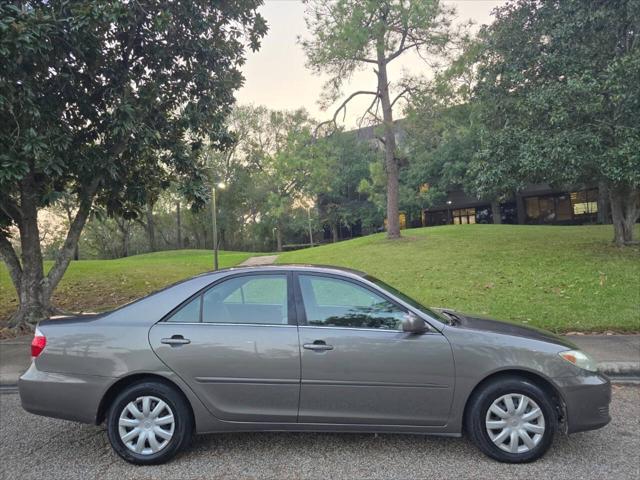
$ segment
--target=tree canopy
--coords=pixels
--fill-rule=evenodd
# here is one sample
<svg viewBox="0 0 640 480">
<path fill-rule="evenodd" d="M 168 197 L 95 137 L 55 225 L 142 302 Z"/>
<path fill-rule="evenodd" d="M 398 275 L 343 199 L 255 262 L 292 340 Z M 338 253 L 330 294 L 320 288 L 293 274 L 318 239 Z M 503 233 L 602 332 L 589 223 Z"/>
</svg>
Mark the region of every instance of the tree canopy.
<svg viewBox="0 0 640 480">
<path fill-rule="evenodd" d="M 492 199 L 511 196 L 531 183 L 546 183 L 556 188 L 597 186 L 609 197 L 615 233 L 614 241 L 620 245 L 634 241 L 633 226 L 640 213 L 640 127 L 636 119 L 640 116 L 640 49 L 637 44 L 640 27 L 640 7 L 637 2 L 530 0 L 514 0 L 495 10 L 495 22 L 482 28 L 477 38 L 467 43 L 463 53 L 432 81 L 423 86 L 408 109 L 410 135 L 409 146 L 414 177 L 437 187 L 434 193 L 461 187 L 479 198 Z"/>
<path fill-rule="evenodd" d="M 317 72 L 329 73 L 330 77 L 324 92 L 323 104 L 329 106 L 343 94 L 343 85 L 357 69 L 372 68 L 376 78 L 376 85 L 368 90 L 355 91 L 348 95 L 335 112 L 331 122 L 335 123 L 340 112 L 345 111 L 349 102 L 357 96 L 364 95 L 373 99 L 363 118 L 382 125 L 385 156 L 387 230 L 388 238 L 400 238 L 399 214 L 400 174 L 401 163 L 397 151 L 393 110 L 394 105 L 411 91 L 397 82 L 394 86 L 388 75 L 388 65 L 407 52 L 414 51 L 434 67 L 452 44 L 451 22 L 454 11 L 438 0 L 309 0 L 306 21 L 312 37 L 301 42 L 307 55 L 308 65 Z"/>
<path fill-rule="evenodd" d="M 204 1 L 159 3 L 151 1 L 130 2 L 110 1 L 65 2 L 57 1 L 3 2 L 0 6 L 0 207 L 0 252 L 10 271 L 15 288 L 20 292 L 21 310 L 16 319 L 27 317 L 32 321 L 47 315 L 50 295 L 66 268 L 92 206 L 103 205 L 110 212 L 135 212 L 159 186 L 175 175 L 183 180 L 183 190 L 196 202 L 204 201 L 200 155 L 203 141 L 216 148 L 227 147 L 232 141 L 224 122 L 234 102 L 234 91 L 242 85 L 241 70 L 246 46 L 256 49 L 267 27 L 257 10 L 261 0 Z M 52 203 L 64 192 L 76 195 L 77 211 L 52 270 L 44 276 L 38 232 L 37 211 Z M 16 226 L 20 232 L 21 260 L 8 241 L 11 226 Z"/>
<path fill-rule="evenodd" d="M 518 0 L 496 10 L 496 22 L 482 30 L 479 37 L 481 48 L 478 60 L 474 99 L 478 104 L 481 146 L 473 166 L 476 190 L 480 194 L 492 194 L 521 189 L 526 182 L 545 182 L 555 185 L 586 185 L 598 183 L 609 191 L 616 243 L 621 244 L 633 241 L 633 226 L 640 213 L 640 52 L 640 4 L 634 1 Z"/>
</svg>

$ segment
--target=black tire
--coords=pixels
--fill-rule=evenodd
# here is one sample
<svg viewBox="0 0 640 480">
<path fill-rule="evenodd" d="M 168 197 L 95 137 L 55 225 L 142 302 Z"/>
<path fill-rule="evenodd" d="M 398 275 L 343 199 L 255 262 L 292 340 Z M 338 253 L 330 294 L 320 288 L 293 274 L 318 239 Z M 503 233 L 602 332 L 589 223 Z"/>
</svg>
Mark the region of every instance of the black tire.
<svg viewBox="0 0 640 480">
<path fill-rule="evenodd" d="M 113 448 L 118 455 L 128 462 L 140 465 L 151 465 L 160 464 L 168 461 L 184 448 L 188 446 L 192 438 L 193 422 L 190 409 L 182 394 L 172 387 L 164 383 L 155 381 L 143 381 L 129 386 L 119 393 L 110 406 L 107 416 L 107 431 L 109 440 Z M 173 413 L 174 421 L 173 435 L 163 448 L 156 453 L 143 454 L 137 453 L 128 448 L 120 437 L 119 430 L 120 415 L 129 403 L 143 396 L 154 396 L 166 403 Z"/>
<path fill-rule="evenodd" d="M 465 420 L 466 431 L 472 441 L 483 453 L 496 460 L 507 463 L 521 463 L 532 462 L 543 456 L 551 445 L 558 427 L 558 421 L 553 402 L 548 393 L 531 381 L 520 377 L 501 377 L 482 387 L 479 391 L 475 392 L 469 403 Z M 485 424 L 487 413 L 493 402 L 507 394 L 521 394 L 525 395 L 535 402 L 543 413 L 545 431 L 536 446 L 526 452 L 520 453 L 513 453 L 507 452 L 500 448 L 491 440 Z"/>
</svg>

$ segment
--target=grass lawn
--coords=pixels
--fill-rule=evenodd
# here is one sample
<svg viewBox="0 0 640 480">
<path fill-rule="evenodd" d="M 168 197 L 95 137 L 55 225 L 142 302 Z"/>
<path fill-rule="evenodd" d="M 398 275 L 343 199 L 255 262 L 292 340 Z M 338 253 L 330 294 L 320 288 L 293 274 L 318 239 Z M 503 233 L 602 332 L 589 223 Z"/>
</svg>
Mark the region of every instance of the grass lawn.
<svg viewBox="0 0 640 480">
<path fill-rule="evenodd" d="M 620 249 L 611 246 L 612 226 L 578 226 L 574 227 L 497 225 L 452 225 L 439 227 L 405 230 L 401 241 L 387 241 L 382 233 L 331 245 L 285 253 L 278 258 L 278 263 L 309 263 L 347 266 L 368 272 L 391 284 L 427 305 L 444 306 L 523 324 L 537 326 L 557 332 L 582 331 L 586 332 L 610 330 L 620 332 L 640 331 L 640 247 Z"/>
<path fill-rule="evenodd" d="M 72 262 L 54 294 L 54 304 L 62 309 L 72 311 L 97 311 L 106 310 L 120 305 L 175 282 L 212 269 L 213 263 L 213 253 L 207 250 L 181 250 L 175 251 L 159 252 L 112 260 L 84 260 Z M 0 262 L 0 320 L 5 320 L 18 306 L 17 298 L 5 266 Z M 229 267 L 240 263 L 256 253 L 233 252 L 222 251 L 218 253 L 220 267 Z M 50 268 L 52 262 L 45 262 L 45 268 Z"/>
<path fill-rule="evenodd" d="M 611 226 L 582 226 L 574 227 L 495 225 L 461 225 L 405 230 L 400 241 L 389 241 L 379 234 L 315 248 L 280 254 L 279 263 L 310 263 L 346 266 L 366 271 L 399 288 L 427 305 L 448 307 L 548 329 L 558 332 L 581 331 L 589 332 L 610 330 L 620 332 L 640 331 L 640 247 L 617 249 L 610 244 Z M 114 260 L 85 260 L 72 263 L 54 295 L 55 305 L 70 311 L 99 311 L 112 308 L 174 282 L 211 269 L 212 252 L 200 250 L 184 250 L 154 253 Z M 0 264 L 0 320 L 6 319 L 17 307 L 17 299 L 4 265 Z M 256 253 L 220 252 L 220 266 L 225 267 L 236 265 Z"/>
</svg>

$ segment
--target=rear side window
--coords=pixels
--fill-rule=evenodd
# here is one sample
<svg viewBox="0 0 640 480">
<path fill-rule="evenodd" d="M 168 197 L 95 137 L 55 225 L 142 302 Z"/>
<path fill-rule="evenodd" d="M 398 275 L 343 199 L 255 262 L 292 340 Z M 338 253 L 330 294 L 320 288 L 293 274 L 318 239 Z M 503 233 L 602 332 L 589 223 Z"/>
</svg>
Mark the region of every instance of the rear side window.
<svg viewBox="0 0 640 480">
<path fill-rule="evenodd" d="M 198 296 L 182 307 L 176 312 L 167 320 L 168 322 L 185 323 L 196 323 L 200 322 L 200 314 L 201 296 Z"/>
<path fill-rule="evenodd" d="M 184 305 L 165 321 L 179 323 L 200 323 L 273 324 L 271 325 L 288 324 L 288 303 L 287 280 L 286 274 L 272 274 L 268 275 L 249 275 L 232 278 L 216 285 Z"/>
</svg>

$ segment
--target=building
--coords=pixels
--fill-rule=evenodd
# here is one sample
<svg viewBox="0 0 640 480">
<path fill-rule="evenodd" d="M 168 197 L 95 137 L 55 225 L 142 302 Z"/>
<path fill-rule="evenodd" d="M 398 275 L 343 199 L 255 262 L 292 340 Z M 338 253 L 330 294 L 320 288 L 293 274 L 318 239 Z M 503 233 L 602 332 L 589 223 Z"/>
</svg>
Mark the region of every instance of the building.
<svg viewBox="0 0 640 480">
<path fill-rule="evenodd" d="M 423 210 L 421 217 L 408 215 L 405 211 L 401 213 L 401 222 L 404 227 L 434 226 L 446 224 L 473 224 L 480 223 L 577 225 L 603 223 L 610 223 L 610 211 L 606 192 L 600 193 L 597 187 L 587 186 L 559 189 L 546 184 L 531 184 L 504 201 L 496 201 L 489 199 L 479 199 L 469 196 L 461 189 L 450 191 L 443 202 Z M 380 128 L 376 125 L 361 128 L 351 131 L 360 141 L 367 142 L 375 148 L 383 148 L 378 136 Z M 400 145 L 406 140 L 406 131 L 402 126 L 403 119 L 396 122 L 396 143 Z"/>
<path fill-rule="evenodd" d="M 548 185 L 541 184 L 528 186 L 510 199 L 501 202 L 476 199 L 467 195 L 461 190 L 450 191 L 445 202 L 423 210 L 422 222 L 424 226 L 433 226 L 447 224 L 502 223 L 507 224 L 542 224 L 573 225 L 603 223 L 608 223 L 608 209 L 606 197 L 599 194 L 598 188 L 568 189 L 553 189 Z"/>
</svg>

